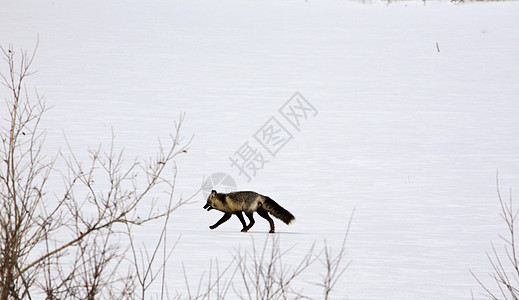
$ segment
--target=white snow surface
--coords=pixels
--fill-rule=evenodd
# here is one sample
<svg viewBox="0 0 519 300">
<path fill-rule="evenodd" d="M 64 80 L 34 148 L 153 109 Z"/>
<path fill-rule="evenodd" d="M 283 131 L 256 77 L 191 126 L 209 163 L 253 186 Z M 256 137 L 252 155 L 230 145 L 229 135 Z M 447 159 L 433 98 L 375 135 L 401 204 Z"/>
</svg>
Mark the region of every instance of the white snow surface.
<svg viewBox="0 0 519 300">
<path fill-rule="evenodd" d="M 347 1 L 102 1 L 4 1 L 0 6 L 0 45 L 31 50 L 40 37 L 34 67 L 39 71 L 29 79 L 51 106 L 42 125 L 47 131 L 47 152 L 51 154 L 66 147 L 65 136 L 73 149 L 87 158 L 86 148 L 109 144 L 112 131 L 130 161 L 135 157 L 149 157 L 156 151 L 158 137 L 166 141 L 181 111 L 187 113 L 182 135 L 195 137 L 187 153 L 178 158 L 177 195 L 189 196 L 200 187 L 203 177 L 220 171 L 235 178 L 239 190 L 253 190 L 269 196 L 296 215 L 297 223 L 290 227 L 275 219 L 278 238 L 284 250 L 293 247 L 285 256 L 286 263 L 297 263 L 315 241 L 320 249 L 324 241 L 337 252 L 342 242 L 351 213 L 355 210 L 347 242 L 347 260 L 352 262 L 333 292 L 334 299 L 456 299 L 481 298 L 481 290 L 470 271 L 492 285 L 487 273 L 492 270 L 485 253 L 491 251 L 491 241 L 502 247 L 498 235 L 507 233 L 500 219 L 496 187 L 496 172 L 505 199 L 519 184 L 519 2 L 494 2 L 455 4 L 448 2 L 414 2 L 366 3 Z M 197 194 L 195 204 L 181 207 L 173 216 L 168 232 L 170 243 L 181 237 L 168 264 L 168 292 L 186 294 L 182 263 L 193 286 L 217 257 L 220 268 L 230 261 L 235 250 L 263 244 L 269 224 L 258 216 L 250 233 L 239 233 L 241 226 L 236 217 L 212 231 L 207 228 L 221 217 L 221 212 L 203 210 L 204 197 Z M 283 120 L 278 110 L 295 92 L 299 92 L 319 112 L 303 122 L 299 131 L 284 123 L 294 137 L 274 157 L 264 152 L 267 162 L 249 182 L 229 161 L 246 141 L 259 150 L 263 150 L 253 136 L 271 116 Z M 318 263 L 293 286 L 314 298 L 321 298 L 321 289 L 310 282 L 318 282 L 323 271 Z M 138 238 L 150 242 L 160 228 L 148 226 Z M 5 88 L 1 89 L 2 98 L 9 97 Z M 0 114 L 7 115 L 3 105 Z"/>
</svg>

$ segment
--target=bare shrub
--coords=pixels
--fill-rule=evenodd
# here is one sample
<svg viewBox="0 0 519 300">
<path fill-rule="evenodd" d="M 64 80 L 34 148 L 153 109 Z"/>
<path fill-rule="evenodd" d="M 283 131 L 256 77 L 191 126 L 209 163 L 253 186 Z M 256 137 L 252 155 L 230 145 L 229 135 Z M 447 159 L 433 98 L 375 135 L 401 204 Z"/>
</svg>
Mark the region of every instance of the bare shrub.
<svg viewBox="0 0 519 300">
<path fill-rule="evenodd" d="M 189 202 L 192 198 L 174 197 L 174 189 L 177 172 L 173 159 L 185 152 L 192 139 L 181 139 L 180 130 L 185 116 L 181 114 L 168 147 L 160 146 L 156 156 L 146 160 L 137 160 L 127 163 L 122 151 L 115 151 L 114 137 L 108 151 L 101 146 L 90 150 L 88 163 L 80 162 L 73 150 L 70 156 L 59 154 L 53 157 L 46 157 L 42 151 L 45 140 L 45 132 L 38 127 L 46 109 L 45 100 L 35 92 L 33 96 L 26 87 L 25 81 L 32 73 L 31 68 L 36 52 L 15 51 L 13 46 L 7 48 L 0 47 L 8 70 L 1 73 L 3 85 L 7 90 L 6 107 L 9 114 L 5 118 L 0 134 L 3 144 L 0 153 L 0 300 L 30 298 L 43 293 L 47 299 L 110 299 L 114 297 L 122 299 L 144 298 L 150 283 L 158 279 L 162 280 L 162 297 L 164 297 L 164 268 L 167 255 L 159 259 L 157 254 L 161 248 L 166 253 L 166 226 L 172 212 L 181 205 Z M 135 243 L 132 234 L 134 226 L 140 226 L 151 221 L 162 222 L 162 233 L 154 246 L 147 248 Z M 47 192 L 47 183 L 56 173 L 63 177 L 64 191 L 59 197 Z M 127 248 L 122 247 L 128 239 L 133 259 L 126 260 Z M 57 159 L 63 159 L 66 170 L 55 170 Z M 166 193 L 156 191 L 159 186 L 167 186 Z M 169 198 L 165 204 L 161 200 L 165 195 Z"/>
<path fill-rule="evenodd" d="M 323 250 L 315 252 L 315 243 L 310 246 L 305 255 L 295 264 L 287 264 L 286 259 L 297 245 L 282 252 L 279 235 L 268 235 L 261 246 L 256 245 L 254 238 L 251 238 L 252 244 L 252 250 L 248 251 L 236 248 L 232 261 L 221 270 L 217 260 L 211 260 L 209 272 L 200 277 L 196 293 L 192 293 L 185 268 L 184 273 L 188 294 L 187 298 L 177 295 L 177 299 L 227 299 L 231 298 L 242 299 L 267 299 L 271 300 L 284 299 L 313 299 L 300 290 L 293 287 L 301 283 L 301 275 L 319 260 L 325 271 L 321 275 L 321 282 L 313 282 L 312 284 L 323 288 L 323 299 L 329 299 L 336 284 L 351 263 L 350 261 L 345 261 L 346 255 L 346 243 L 352 218 L 340 247 L 334 256 L 332 246 L 331 248 L 325 240 Z"/>
<path fill-rule="evenodd" d="M 354 212 L 352 212 L 349 220 L 347 229 L 344 237 L 342 243 L 341 247 L 336 255 L 333 255 L 333 249 L 328 246 L 326 240 L 324 241 L 325 245 L 318 259 L 321 263 L 325 269 L 325 273 L 321 276 L 322 282 L 318 282 L 314 283 L 314 284 L 323 288 L 323 293 L 324 299 L 329 299 L 330 295 L 336 284 L 339 279 L 340 279 L 351 263 L 352 262 L 345 262 L 343 261 L 346 255 L 346 243 L 350 228 Z M 324 252 L 324 258 L 322 257 Z"/>
<path fill-rule="evenodd" d="M 491 299 L 519 299 L 519 273 L 518 246 L 515 237 L 515 225 L 519 210 L 513 208 L 512 190 L 510 188 L 510 195 L 508 200 L 503 199 L 500 191 L 498 175 L 496 176 L 497 193 L 500 205 L 501 211 L 500 215 L 506 226 L 507 232 L 507 236 L 499 235 L 503 243 L 502 247 L 496 247 L 492 242 L 492 253 L 487 255 L 493 271 L 489 274 L 491 278 L 495 283 L 495 289 L 485 284 L 473 273 L 471 274 L 476 280 L 484 291 L 485 295 Z"/>
</svg>

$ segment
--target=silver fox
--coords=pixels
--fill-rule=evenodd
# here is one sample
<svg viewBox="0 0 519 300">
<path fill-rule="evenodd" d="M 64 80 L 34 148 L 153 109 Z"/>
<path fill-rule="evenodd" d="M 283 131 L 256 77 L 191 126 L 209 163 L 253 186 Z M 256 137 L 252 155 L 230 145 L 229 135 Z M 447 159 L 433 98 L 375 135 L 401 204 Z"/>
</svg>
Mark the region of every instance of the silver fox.
<svg viewBox="0 0 519 300">
<path fill-rule="evenodd" d="M 290 225 L 295 221 L 295 217 L 292 214 L 270 198 L 252 191 L 242 191 L 227 193 L 219 193 L 215 190 L 212 190 L 211 194 L 207 197 L 207 202 L 203 208 L 208 210 L 215 209 L 224 212 L 224 216 L 217 222 L 213 225 L 209 226 L 210 229 L 214 229 L 231 218 L 230 217 L 234 214 L 238 217 L 243 226 L 242 232 L 246 232 L 256 223 L 253 217 L 253 213 L 256 212 L 270 223 L 270 229 L 269 233 L 274 233 L 275 231 L 274 221 L 270 218 L 269 213 L 270 213 L 275 217 Z M 248 226 L 243 217 L 242 213 L 243 211 L 250 221 Z"/>
</svg>

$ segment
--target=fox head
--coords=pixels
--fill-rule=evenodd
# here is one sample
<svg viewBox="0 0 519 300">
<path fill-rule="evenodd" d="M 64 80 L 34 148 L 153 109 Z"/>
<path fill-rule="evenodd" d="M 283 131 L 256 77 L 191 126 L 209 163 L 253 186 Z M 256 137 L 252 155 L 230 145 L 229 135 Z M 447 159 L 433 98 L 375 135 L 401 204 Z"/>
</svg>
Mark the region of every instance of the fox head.
<svg viewBox="0 0 519 300">
<path fill-rule="evenodd" d="M 208 196 L 207 201 L 204 207 L 202 207 L 208 211 L 215 208 L 215 205 L 218 205 L 214 202 L 220 201 L 219 200 L 217 196 L 217 192 L 216 190 L 212 190 L 210 195 Z"/>
</svg>

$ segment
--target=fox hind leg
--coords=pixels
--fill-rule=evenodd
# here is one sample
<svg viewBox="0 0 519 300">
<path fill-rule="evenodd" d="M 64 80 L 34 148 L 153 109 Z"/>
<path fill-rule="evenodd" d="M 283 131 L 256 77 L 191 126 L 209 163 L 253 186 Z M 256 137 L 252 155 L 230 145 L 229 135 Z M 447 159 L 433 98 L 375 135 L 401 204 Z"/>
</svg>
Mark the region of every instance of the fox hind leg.
<svg viewBox="0 0 519 300">
<path fill-rule="evenodd" d="M 229 220 L 232 215 L 231 213 L 225 213 L 223 217 L 217 222 L 213 225 L 209 226 L 210 229 L 214 229 L 218 227 L 220 225 L 228 220 Z"/>
<path fill-rule="evenodd" d="M 258 214 L 269 222 L 270 226 L 270 230 L 269 233 L 274 233 L 275 231 L 275 227 L 274 222 L 270 216 L 269 216 L 267 211 L 261 208 L 260 207 L 257 211 Z"/>
<path fill-rule="evenodd" d="M 253 212 L 247 213 L 247 212 L 245 213 L 248 218 L 250 222 L 248 226 L 244 227 L 241 231 L 242 232 L 247 232 L 255 223 L 255 221 L 253 217 Z"/>
</svg>

